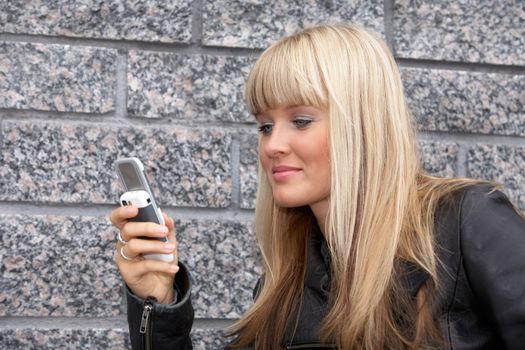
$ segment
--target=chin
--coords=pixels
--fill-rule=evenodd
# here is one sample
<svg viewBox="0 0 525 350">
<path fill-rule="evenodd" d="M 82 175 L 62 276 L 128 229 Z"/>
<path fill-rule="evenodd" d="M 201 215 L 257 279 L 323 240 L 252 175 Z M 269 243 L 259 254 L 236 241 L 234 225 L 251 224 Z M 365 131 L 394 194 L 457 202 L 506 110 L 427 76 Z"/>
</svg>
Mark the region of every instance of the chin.
<svg viewBox="0 0 525 350">
<path fill-rule="evenodd" d="M 293 198 L 281 196 L 275 196 L 274 194 L 274 201 L 278 207 L 289 208 L 301 207 L 309 204 L 303 201 L 302 201 L 297 198 Z"/>
</svg>

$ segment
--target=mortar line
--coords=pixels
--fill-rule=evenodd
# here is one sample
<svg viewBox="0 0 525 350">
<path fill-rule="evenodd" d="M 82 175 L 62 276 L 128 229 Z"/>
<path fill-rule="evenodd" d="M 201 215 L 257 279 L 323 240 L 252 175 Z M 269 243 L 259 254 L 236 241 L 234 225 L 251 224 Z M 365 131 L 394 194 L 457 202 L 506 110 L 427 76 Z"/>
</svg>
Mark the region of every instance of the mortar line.
<svg viewBox="0 0 525 350">
<path fill-rule="evenodd" d="M 43 215 L 60 216 L 108 217 L 112 209 L 117 208 L 118 204 L 99 204 L 95 205 L 67 204 L 39 202 L 0 201 L 0 215 L 34 215 L 39 216 Z M 186 220 L 194 219 L 201 220 L 211 219 L 216 220 L 253 220 L 254 213 L 252 209 L 211 208 L 210 207 L 200 208 L 184 207 L 162 206 L 162 210 L 172 217 L 179 219 Z"/>
<path fill-rule="evenodd" d="M 191 40 L 194 45 L 202 45 L 203 25 L 202 16 L 203 4 L 201 0 L 194 0 L 192 6 L 192 38 Z"/>
<path fill-rule="evenodd" d="M 121 119 L 126 119 L 127 115 L 127 76 L 128 54 L 128 50 L 119 50 L 117 58 L 116 84 L 115 91 L 115 117 Z"/>
<path fill-rule="evenodd" d="M 232 139 L 231 166 L 231 171 L 232 191 L 231 195 L 233 208 L 240 208 L 241 201 L 240 180 L 240 141 L 234 135 Z"/>
<path fill-rule="evenodd" d="M 457 62 L 442 60 L 420 59 L 406 58 L 396 57 L 396 61 L 401 68 L 415 68 L 426 69 L 443 70 L 460 71 L 478 73 L 493 73 L 502 74 L 525 75 L 525 66 L 516 66 L 500 64 L 469 62 Z"/>
<path fill-rule="evenodd" d="M 468 145 L 463 143 L 459 143 L 457 157 L 457 176 L 462 177 L 467 177 L 467 147 Z"/>
<path fill-rule="evenodd" d="M 85 125 L 93 124 L 98 126 L 102 122 L 107 126 L 114 126 L 121 127 L 125 126 L 132 127 L 156 127 L 160 126 L 164 127 L 168 126 L 195 127 L 202 130 L 209 129 L 223 128 L 227 129 L 234 128 L 248 128 L 253 131 L 255 125 L 255 121 L 227 121 L 219 120 L 206 122 L 206 126 L 203 127 L 203 120 L 181 120 L 168 117 L 157 118 L 131 117 L 122 118 L 114 114 L 110 115 L 94 115 L 78 113 L 64 112 L 51 112 L 26 110 L 16 111 L 8 110 L 0 108 L 0 116 L 3 120 L 10 121 L 30 121 L 39 122 L 58 123 L 62 124 L 66 121 L 72 124 Z"/>
<path fill-rule="evenodd" d="M 525 136 L 515 135 L 501 135 L 477 134 L 462 132 L 425 131 L 417 131 L 418 139 L 427 141 L 448 142 L 464 143 L 468 145 L 483 144 L 499 144 L 513 146 L 523 146 L 525 143 Z"/>
<path fill-rule="evenodd" d="M 393 19 L 394 9 L 394 5 L 393 0 L 384 0 L 384 17 L 385 35 L 385 39 L 390 51 L 394 54 L 395 50 L 394 31 Z"/>
<path fill-rule="evenodd" d="M 87 47 L 120 50 L 130 50 L 172 53 L 194 55 L 235 56 L 245 56 L 252 57 L 257 56 L 264 50 L 257 48 L 248 48 L 221 46 L 205 46 L 200 43 L 168 42 L 154 42 L 97 38 L 80 38 L 57 36 L 22 34 L 0 33 L 0 41 L 18 43 L 26 43 L 56 45 L 68 45 L 74 47 Z"/>
</svg>

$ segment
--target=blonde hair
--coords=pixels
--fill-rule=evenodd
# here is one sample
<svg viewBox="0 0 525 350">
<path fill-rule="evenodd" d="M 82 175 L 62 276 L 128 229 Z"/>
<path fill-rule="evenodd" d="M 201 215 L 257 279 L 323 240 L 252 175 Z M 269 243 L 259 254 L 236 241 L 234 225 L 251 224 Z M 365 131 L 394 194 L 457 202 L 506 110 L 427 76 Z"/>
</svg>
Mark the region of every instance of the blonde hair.
<svg viewBox="0 0 525 350">
<path fill-rule="evenodd" d="M 438 284 L 433 228 L 434 214 L 438 201 L 449 193 L 475 182 L 467 179 L 443 179 L 426 175 L 420 167 L 416 150 L 416 138 L 396 64 L 386 45 L 367 30 L 353 26 L 318 26 L 283 39 L 262 53 L 249 75 L 246 90 L 248 108 L 254 116 L 267 109 L 289 105 L 309 105 L 328 111 L 330 144 L 331 188 L 325 237 L 331 254 L 331 281 L 329 309 L 320 333 L 324 340 L 334 341 L 340 349 L 420 348 L 429 347 L 439 342 L 439 332 L 426 298 Z M 269 182 L 264 172 L 260 170 L 256 210 L 255 228 L 263 258 L 264 275 L 258 296 L 253 306 L 233 328 L 234 346 L 254 346 L 258 349 L 278 349 L 290 315 L 301 298 L 306 264 L 306 242 L 313 213 L 307 208 L 281 208 L 275 204 Z M 402 284 L 397 265 L 400 260 L 409 261 L 428 273 L 430 277 L 413 303 Z"/>
</svg>

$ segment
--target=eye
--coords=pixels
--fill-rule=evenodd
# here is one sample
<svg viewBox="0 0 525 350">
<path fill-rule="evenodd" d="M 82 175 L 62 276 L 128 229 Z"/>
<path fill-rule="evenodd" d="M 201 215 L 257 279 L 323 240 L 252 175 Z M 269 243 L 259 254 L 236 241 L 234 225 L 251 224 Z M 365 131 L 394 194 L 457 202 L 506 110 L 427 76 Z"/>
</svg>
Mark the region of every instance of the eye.
<svg viewBox="0 0 525 350">
<path fill-rule="evenodd" d="M 298 117 L 293 120 L 293 124 L 299 129 L 301 129 L 305 128 L 310 124 L 313 122 L 312 118 L 306 117 Z"/>
<path fill-rule="evenodd" d="M 258 131 L 262 134 L 265 135 L 269 135 L 271 133 L 273 126 L 273 125 L 269 123 L 264 123 L 266 124 L 263 124 L 258 127 Z"/>
</svg>

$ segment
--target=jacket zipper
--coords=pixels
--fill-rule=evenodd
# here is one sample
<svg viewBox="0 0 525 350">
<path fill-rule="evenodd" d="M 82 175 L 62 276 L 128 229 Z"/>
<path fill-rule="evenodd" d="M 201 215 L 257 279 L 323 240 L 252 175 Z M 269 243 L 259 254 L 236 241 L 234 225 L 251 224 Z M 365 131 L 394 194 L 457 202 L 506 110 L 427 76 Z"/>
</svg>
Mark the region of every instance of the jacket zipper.
<svg viewBox="0 0 525 350">
<path fill-rule="evenodd" d="M 148 297 L 145 301 L 141 321 L 140 328 L 139 332 L 143 335 L 143 342 L 145 350 L 149 350 L 152 348 L 151 335 L 151 313 L 153 309 L 153 302 L 154 298 Z"/>
</svg>

